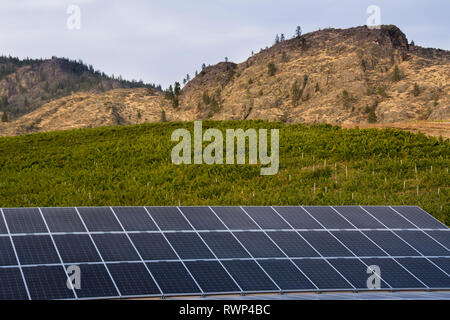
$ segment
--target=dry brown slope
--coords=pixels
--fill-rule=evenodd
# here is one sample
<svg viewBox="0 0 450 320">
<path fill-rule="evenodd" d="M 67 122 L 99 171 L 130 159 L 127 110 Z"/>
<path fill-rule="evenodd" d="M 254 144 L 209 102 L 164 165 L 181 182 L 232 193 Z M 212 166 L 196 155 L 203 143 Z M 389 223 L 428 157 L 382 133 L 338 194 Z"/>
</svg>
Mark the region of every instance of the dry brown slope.
<svg viewBox="0 0 450 320">
<path fill-rule="evenodd" d="M 0 123 L 0 135 L 15 135 L 27 133 L 93 127 L 133 124 L 148 122 L 162 121 L 165 116 L 168 121 L 175 120 L 175 116 L 173 108 L 169 108 L 167 102 L 161 92 L 147 89 L 117 89 L 102 93 L 95 94 L 83 93 L 79 93 L 50 102 L 44 105 L 38 109 L 10 123 Z"/>
</svg>

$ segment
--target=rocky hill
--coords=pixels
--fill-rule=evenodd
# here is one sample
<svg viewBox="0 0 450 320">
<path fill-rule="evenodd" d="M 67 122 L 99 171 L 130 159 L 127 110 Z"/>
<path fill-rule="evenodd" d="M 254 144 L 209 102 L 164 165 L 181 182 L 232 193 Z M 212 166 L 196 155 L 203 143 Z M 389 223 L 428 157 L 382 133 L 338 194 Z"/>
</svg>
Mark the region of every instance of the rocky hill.
<svg viewBox="0 0 450 320">
<path fill-rule="evenodd" d="M 120 78 L 117 79 L 109 77 L 99 71 L 94 70 L 93 66 L 89 66 L 80 61 L 74 61 L 55 57 L 48 60 L 31 60 L 33 59 L 20 60 L 17 58 L 1 56 L 0 59 L 0 112 L 7 112 L 10 119 L 13 119 L 30 112 L 38 108 L 48 102 L 78 92 L 83 92 L 96 93 L 118 88 L 132 88 L 143 87 L 156 88 L 156 85 L 147 85 L 141 82 L 133 81 L 126 81 Z"/>
<path fill-rule="evenodd" d="M 450 121 L 450 51 L 424 48 L 410 44 L 403 32 L 395 26 L 383 26 L 379 29 L 371 30 L 366 27 L 359 27 L 347 29 L 325 29 L 281 42 L 252 56 L 248 60 L 238 64 L 223 62 L 206 68 L 179 92 L 162 93 L 140 89 L 120 90 L 94 94 L 77 94 L 45 104 L 41 108 L 10 123 L 0 125 L 0 135 L 8 135 L 39 131 L 107 125 L 160 121 L 205 119 L 228 120 L 262 119 L 292 123 L 331 123 L 349 126 L 372 123 L 380 125 L 400 122 L 429 121 Z"/>
</svg>

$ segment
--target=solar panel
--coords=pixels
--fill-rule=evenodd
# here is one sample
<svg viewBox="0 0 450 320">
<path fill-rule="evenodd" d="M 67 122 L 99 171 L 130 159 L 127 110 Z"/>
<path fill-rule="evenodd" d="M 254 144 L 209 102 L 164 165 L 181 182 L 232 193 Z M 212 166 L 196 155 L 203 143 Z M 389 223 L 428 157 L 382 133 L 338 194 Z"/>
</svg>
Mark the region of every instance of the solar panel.
<svg viewBox="0 0 450 320">
<path fill-rule="evenodd" d="M 113 207 L 112 210 L 119 220 L 123 227 L 127 231 L 156 231 L 157 229 L 155 224 L 149 216 L 144 208 L 140 207 Z"/>
<path fill-rule="evenodd" d="M 330 207 L 304 207 L 304 210 L 309 214 L 323 226 L 328 229 L 353 229 L 354 227 L 346 220 L 338 214 Z"/>
<path fill-rule="evenodd" d="M 394 229 L 395 228 L 415 228 L 413 224 L 412 224 L 401 216 L 396 212 L 389 207 L 363 207 L 362 209 L 368 214 L 374 218 L 382 224 L 388 228 Z"/>
<path fill-rule="evenodd" d="M 161 293 L 156 283 L 152 278 L 148 268 L 142 263 L 115 263 L 113 264 L 107 264 L 108 269 L 122 296 L 149 296 L 160 295 Z"/>
<path fill-rule="evenodd" d="M 199 234 L 205 242 L 206 242 L 208 246 L 219 259 L 224 259 L 237 258 L 235 259 L 244 258 L 249 258 L 250 256 L 247 252 L 242 246 L 234 237 L 231 233 L 227 232 L 203 232 Z"/>
<path fill-rule="evenodd" d="M 9 228 L 11 234 L 30 233 L 48 233 L 47 229 L 38 209 L 36 208 L 19 208 L 15 209 L 3 209 L 4 215 Z"/>
<path fill-rule="evenodd" d="M 235 232 L 234 234 L 243 245 L 250 253 L 253 257 L 258 258 L 283 257 L 284 255 L 268 237 L 262 232 Z"/>
<path fill-rule="evenodd" d="M 319 222 L 313 218 L 313 217 L 300 207 L 274 207 L 274 211 L 276 211 L 292 228 L 297 229 L 323 229 Z"/>
<path fill-rule="evenodd" d="M 392 207 L 392 209 L 407 220 L 412 224 L 413 224 L 419 228 L 424 228 L 437 229 L 446 228 L 446 226 L 440 222 L 430 215 L 429 215 L 419 207 Z"/>
<path fill-rule="evenodd" d="M 144 207 L 42 208 L 0 209 L 0 299 L 88 299 L 130 297 L 152 297 L 251 293 L 383 290 L 435 290 L 450 289 L 450 234 L 449 229 L 418 207 L 323 207 Z M 380 286 L 373 289 L 368 287 L 368 279 L 373 276 L 374 266 L 380 269 Z M 78 271 L 69 271 L 70 267 L 79 267 L 80 287 L 67 286 Z"/>
<path fill-rule="evenodd" d="M 65 235 L 54 235 L 53 237 L 61 257 L 64 263 L 71 263 L 94 262 L 101 262 L 101 259 L 96 249 L 89 236 L 85 234 L 69 234 Z"/>
<path fill-rule="evenodd" d="M 43 214 L 45 220 L 51 232 L 57 233 L 58 232 L 86 232 L 86 228 L 84 227 L 82 222 L 78 215 L 77 211 L 73 208 L 42 208 L 41 210 Z"/>
<path fill-rule="evenodd" d="M 117 297 L 119 293 L 116 288 L 106 268 L 103 264 L 84 264 L 79 266 L 80 268 L 81 281 L 80 284 L 80 289 L 76 290 L 76 293 L 79 298 L 100 298 Z"/>
</svg>

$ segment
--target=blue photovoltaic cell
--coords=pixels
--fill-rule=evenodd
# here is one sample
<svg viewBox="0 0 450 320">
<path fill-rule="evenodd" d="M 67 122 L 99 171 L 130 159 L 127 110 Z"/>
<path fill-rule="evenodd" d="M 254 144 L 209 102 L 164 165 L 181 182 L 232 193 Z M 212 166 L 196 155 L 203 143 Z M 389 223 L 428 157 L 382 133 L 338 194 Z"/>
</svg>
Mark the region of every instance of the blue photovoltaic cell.
<svg viewBox="0 0 450 320">
<path fill-rule="evenodd" d="M 435 266 L 424 258 L 401 258 L 396 260 L 405 267 L 430 288 L 442 288 L 450 289 L 450 276 L 446 274 L 440 270 Z"/>
<path fill-rule="evenodd" d="M 43 300 L 66 299 L 74 299 L 75 297 L 72 290 L 67 288 L 67 283 L 68 277 L 66 272 L 62 266 L 39 266 L 37 267 L 27 267 L 23 268 L 24 275 L 32 300 Z"/>
<path fill-rule="evenodd" d="M 258 265 L 254 261 L 246 260 L 234 260 L 230 261 L 222 261 L 225 267 L 237 282 L 244 291 L 253 291 L 257 292 L 264 291 L 277 291 L 279 290 L 276 286 Z"/>
<path fill-rule="evenodd" d="M 396 234 L 406 241 L 411 245 L 417 250 L 425 256 L 450 256 L 450 252 L 446 249 L 438 244 L 424 233 L 420 231 L 395 231 Z"/>
<path fill-rule="evenodd" d="M 102 264 L 80 264 L 81 282 L 81 289 L 76 289 L 76 293 L 79 298 L 113 297 L 117 297 L 118 293 L 104 265 Z"/>
<path fill-rule="evenodd" d="M 192 295 L 199 294 L 201 291 L 200 290 L 191 276 L 180 262 L 151 262 L 146 264 L 147 265 L 161 288 L 164 294 L 194 294 Z"/>
<path fill-rule="evenodd" d="M 293 260 L 308 277 L 320 290 L 343 289 L 352 289 L 352 286 L 335 270 L 324 260 L 320 259 L 307 259 L 303 260 Z"/>
<path fill-rule="evenodd" d="M 357 256 L 362 257 L 386 256 L 388 255 L 382 251 L 379 247 L 368 239 L 362 234 L 358 231 L 351 232 L 347 231 L 348 232 L 342 231 L 332 231 L 333 235 L 335 236 L 348 248 Z"/>
<path fill-rule="evenodd" d="M 50 236 L 44 235 L 40 235 L 38 236 L 13 236 L 13 240 L 21 265 L 47 264 L 60 263 L 56 250 L 51 240 Z"/>
<path fill-rule="evenodd" d="M 205 293 L 227 293 L 240 292 L 239 288 L 225 270 L 218 262 L 214 261 L 195 261 L 193 262 L 186 262 L 187 267 L 199 285 Z"/>
<path fill-rule="evenodd" d="M 390 231 L 364 231 L 364 233 L 391 256 L 420 256 L 420 254 L 413 249 L 407 244 Z"/>
<path fill-rule="evenodd" d="M 441 244 L 445 246 L 446 248 L 450 250 L 450 231 L 427 231 L 425 232 L 436 240 Z"/>
<path fill-rule="evenodd" d="M 119 289 L 122 296 L 141 296 L 145 295 L 147 296 L 160 295 L 161 293 L 152 278 L 144 263 L 116 263 L 114 264 L 108 264 L 108 268 L 115 282 Z"/>
<path fill-rule="evenodd" d="M 188 230 L 192 230 L 192 228 L 176 207 L 148 207 L 147 209 L 161 230 L 165 231 Z"/>
<path fill-rule="evenodd" d="M 100 262 L 101 259 L 96 250 L 94 245 L 91 240 L 89 236 L 85 234 L 82 235 L 78 234 L 71 235 L 54 235 L 53 237 L 61 257 L 64 263 L 71 263 L 94 262 Z"/>
<path fill-rule="evenodd" d="M 17 265 L 18 263 L 9 237 L 0 237 L 0 266 L 6 266 Z M 1 281 L 0 283 L 0 288 L 1 286 Z"/>
<path fill-rule="evenodd" d="M 367 286 L 367 282 L 368 278 L 373 274 L 368 272 L 368 266 L 364 265 L 360 260 L 356 259 L 329 259 L 328 261 L 349 281 L 350 281 L 355 288 L 363 290 L 364 289 L 369 289 Z M 381 279 L 381 289 L 389 288 L 389 286 L 385 281 Z"/>
<path fill-rule="evenodd" d="M 405 219 L 388 207 L 373 207 L 367 206 L 369 207 L 362 207 L 366 210 L 388 228 L 400 228 L 415 229 L 415 227 Z"/>
<path fill-rule="evenodd" d="M 28 298 L 22 276 L 19 268 L 0 268 L 0 300 L 28 300 Z"/>
<path fill-rule="evenodd" d="M 0 234 L 8 234 L 4 221 L 3 216 L 0 210 Z"/>
<path fill-rule="evenodd" d="M 238 241 L 234 238 L 232 234 L 228 232 L 201 232 L 200 235 L 214 253 L 219 259 L 240 258 L 249 258 L 249 255 Z"/>
<path fill-rule="evenodd" d="M 77 208 L 83 220 L 90 232 L 97 232 L 118 231 L 122 231 L 121 227 L 110 208 L 102 207 L 92 208 Z"/>
<path fill-rule="evenodd" d="M 259 262 L 262 267 L 271 277 L 278 285 L 282 290 L 313 290 L 317 288 L 307 279 L 305 275 L 301 273 L 297 267 L 289 260 L 260 260 Z"/>
<path fill-rule="evenodd" d="M 214 211 L 229 229 L 234 230 L 259 230 L 259 228 L 247 215 L 241 208 L 237 207 L 212 207 Z"/>
<path fill-rule="evenodd" d="M 333 237 L 327 232 L 320 231 L 322 232 L 300 232 L 303 237 L 317 250 L 319 251 L 322 256 L 327 257 L 350 257 L 355 256 L 349 251 Z"/>
<path fill-rule="evenodd" d="M 166 240 L 161 234 L 151 233 L 138 233 L 136 234 L 130 234 L 130 237 L 142 258 L 145 260 L 176 260 L 178 259 L 175 253 L 172 249 L 169 244 Z"/>
<path fill-rule="evenodd" d="M 366 228 L 367 229 L 385 229 L 385 227 L 379 222 L 360 207 L 350 206 L 339 206 L 334 208 L 351 223 L 357 228 L 362 229 Z"/>
<path fill-rule="evenodd" d="M 323 229 L 323 227 L 306 212 L 306 211 L 299 207 L 273 207 L 294 229 Z"/>
<path fill-rule="evenodd" d="M 11 234 L 26 233 L 49 233 L 42 218 L 40 212 L 38 208 L 16 208 L 14 209 L 3 209 L 4 214 Z"/>
<path fill-rule="evenodd" d="M 226 228 L 222 222 L 215 215 L 210 208 L 206 207 L 181 207 L 180 209 L 188 220 L 193 225 L 196 230 L 226 230 Z"/>
<path fill-rule="evenodd" d="M 293 229 L 270 207 L 244 207 L 244 209 L 259 226 L 263 229 Z"/>
<path fill-rule="evenodd" d="M 267 236 L 262 232 L 234 232 L 234 234 L 239 240 L 242 244 L 251 254 L 254 258 L 285 257 L 285 256 Z"/>
<path fill-rule="evenodd" d="M 404 217 L 415 225 L 419 228 L 424 228 L 424 229 L 428 228 L 433 229 L 446 229 L 447 227 L 419 207 L 393 207 L 394 210 L 398 212 Z"/>
<path fill-rule="evenodd" d="M 120 221 L 122 225 L 126 231 L 154 231 L 158 230 L 156 226 L 145 209 L 146 208 L 140 207 L 114 207 L 113 210 L 116 215 Z"/>
<path fill-rule="evenodd" d="M 181 259 L 213 259 L 214 257 L 210 250 L 206 246 L 198 235 L 194 233 L 167 233 L 166 236 L 168 240 L 173 246 L 175 251 L 177 252 Z"/>
<path fill-rule="evenodd" d="M 2 209 L 0 216 L 0 299 L 27 299 L 28 288 L 32 299 L 56 299 L 194 295 L 219 293 L 337 290 L 366 290 L 371 273 L 367 273 L 368 266 L 380 266 L 383 290 L 450 289 L 450 233 L 446 227 L 418 207 L 365 207 L 351 206 L 329 207 L 309 207 L 113 207 L 73 208 L 30 208 Z M 68 289 L 66 268 L 72 265 L 81 266 L 81 291 Z M 7 228 L 12 232 L 12 242 Z M 23 268 L 23 279 L 19 265 Z"/>
<path fill-rule="evenodd" d="M 84 226 L 75 209 L 76 208 L 41 208 L 42 212 L 46 222 L 51 232 L 85 232 L 87 231 Z"/>
<path fill-rule="evenodd" d="M 270 238 L 275 241 L 280 248 L 291 258 L 300 257 L 319 257 L 319 254 L 296 232 L 292 231 L 271 231 L 267 233 Z"/>
<path fill-rule="evenodd" d="M 433 258 L 432 261 L 448 274 L 450 274 L 450 258 Z"/>
<path fill-rule="evenodd" d="M 361 259 L 369 266 L 379 266 L 381 274 L 381 278 L 391 285 L 393 288 L 400 289 L 422 289 L 426 287 L 422 284 L 407 271 L 403 268 L 391 258 L 371 258 L 369 259 Z"/>
<path fill-rule="evenodd" d="M 131 243 L 128 239 L 125 234 L 94 234 L 92 236 L 97 247 L 101 255 L 105 261 L 139 261 L 140 259 L 133 247 Z"/>
<path fill-rule="evenodd" d="M 318 221 L 327 229 L 354 229 L 354 227 L 343 218 L 335 211 L 330 207 L 304 207 L 305 210 Z"/>
</svg>

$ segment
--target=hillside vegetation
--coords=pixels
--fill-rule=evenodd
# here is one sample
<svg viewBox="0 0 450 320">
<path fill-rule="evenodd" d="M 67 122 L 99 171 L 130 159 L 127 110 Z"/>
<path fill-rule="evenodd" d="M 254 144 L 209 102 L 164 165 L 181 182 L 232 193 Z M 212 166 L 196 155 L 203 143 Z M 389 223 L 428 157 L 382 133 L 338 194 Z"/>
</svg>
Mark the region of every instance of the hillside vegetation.
<svg viewBox="0 0 450 320">
<path fill-rule="evenodd" d="M 175 144 L 169 140 L 174 129 L 181 128 L 193 129 L 193 123 L 164 123 L 84 129 L 0 138 L 0 207 L 33 206 L 113 206 L 148 205 L 388 205 L 419 205 L 450 226 L 450 173 L 450 141 L 389 129 L 343 129 L 329 125 L 287 125 L 282 123 L 257 121 L 230 121 L 220 122 L 208 121 L 203 123 L 204 128 L 213 127 L 223 130 L 230 128 L 280 128 L 280 173 L 274 176 L 260 176 L 260 165 L 172 165 L 170 152 Z"/>
</svg>

